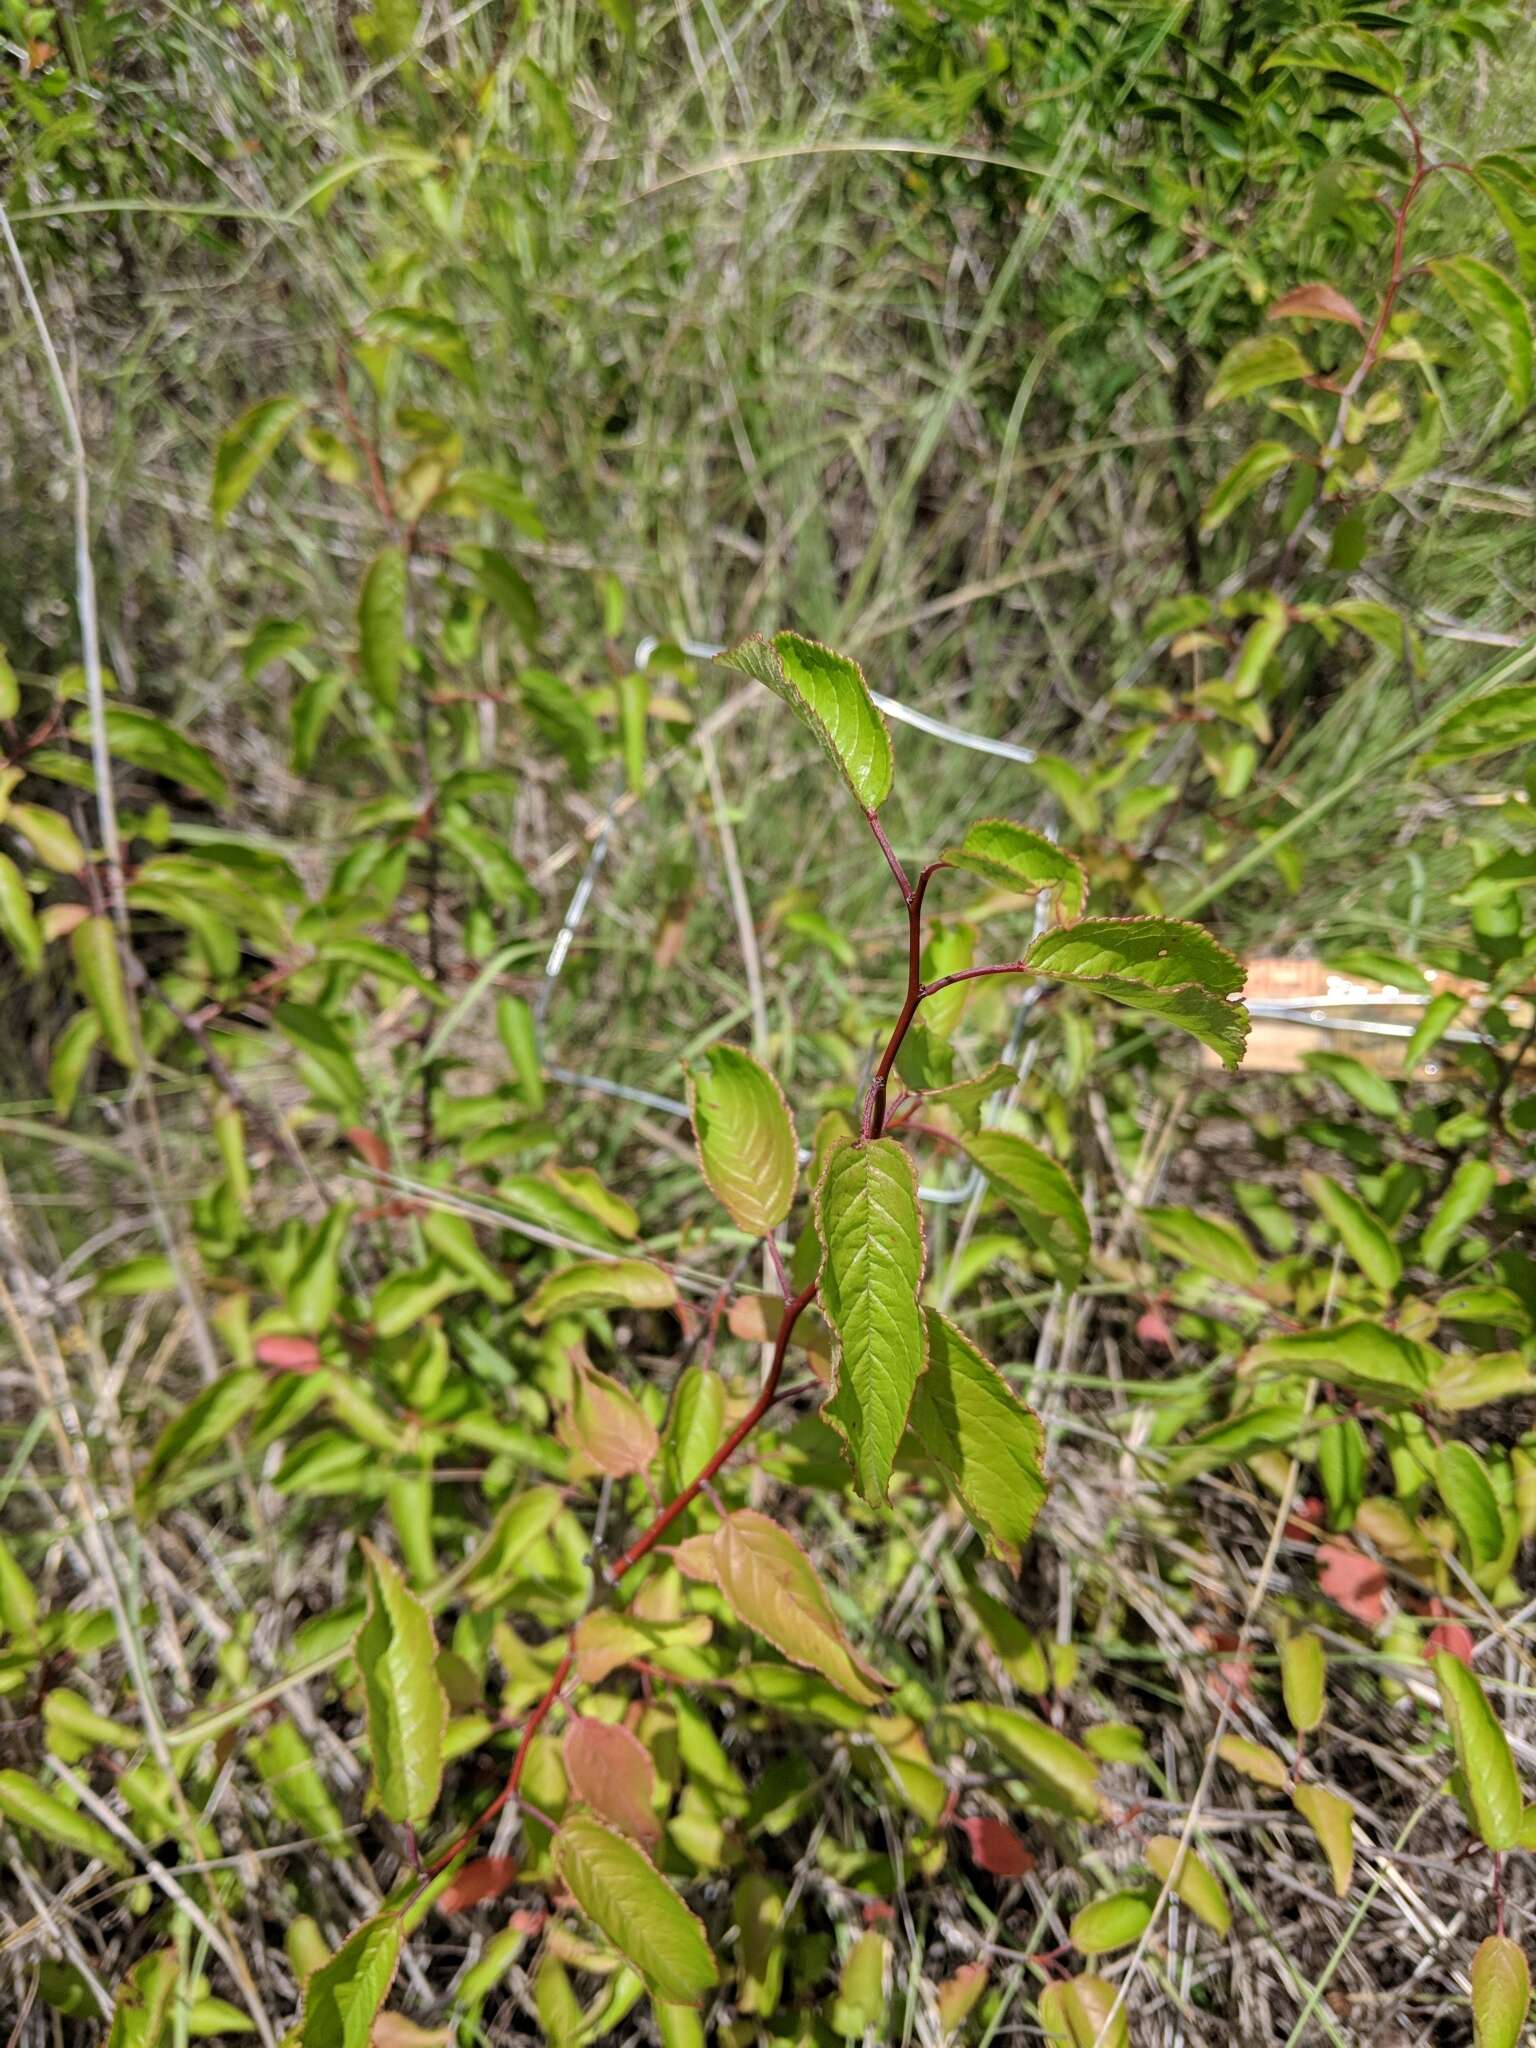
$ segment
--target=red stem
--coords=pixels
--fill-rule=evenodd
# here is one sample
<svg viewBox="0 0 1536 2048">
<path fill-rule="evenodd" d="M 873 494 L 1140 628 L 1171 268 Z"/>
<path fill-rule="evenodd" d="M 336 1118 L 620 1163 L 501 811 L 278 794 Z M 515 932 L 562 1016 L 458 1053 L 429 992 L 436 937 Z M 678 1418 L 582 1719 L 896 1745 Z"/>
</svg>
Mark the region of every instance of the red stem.
<svg viewBox="0 0 1536 2048">
<path fill-rule="evenodd" d="M 921 982 L 922 910 L 928 882 L 944 863 L 934 863 L 922 870 L 914 888 L 908 884 L 872 813 L 869 820 L 902 886 L 908 914 L 908 976 L 906 996 L 866 1096 L 861 1135 L 866 1140 L 880 1137 L 885 1126 L 888 1079 L 921 1000 L 927 992 Z"/>
</svg>

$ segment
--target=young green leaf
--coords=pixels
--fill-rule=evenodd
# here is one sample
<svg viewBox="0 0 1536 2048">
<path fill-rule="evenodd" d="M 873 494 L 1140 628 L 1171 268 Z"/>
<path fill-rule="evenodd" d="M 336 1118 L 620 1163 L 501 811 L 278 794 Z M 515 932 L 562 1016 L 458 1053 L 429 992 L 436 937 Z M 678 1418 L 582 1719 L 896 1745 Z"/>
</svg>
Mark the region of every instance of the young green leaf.
<svg viewBox="0 0 1536 2048">
<path fill-rule="evenodd" d="M 1250 1021 L 1244 1007 L 1227 999 L 1241 990 L 1246 975 L 1241 964 L 1200 926 L 1165 918 L 1089 919 L 1038 937 L 1025 957 L 1030 972 L 1093 989 L 1120 1004 L 1164 1018 L 1197 1037 L 1233 1069 L 1239 1064 Z"/>
<path fill-rule="evenodd" d="M 1135 1944 L 1151 1922 L 1151 1902 L 1139 1892 L 1121 1891 L 1090 1901 L 1073 1916 L 1068 1932 L 1072 1943 L 1084 1956 L 1095 1957 Z"/>
<path fill-rule="evenodd" d="M 1171 1891 L 1201 1922 L 1222 1938 L 1230 1930 L 1231 1910 L 1224 1887 L 1209 1865 L 1190 1848 L 1181 1849 L 1177 1837 L 1158 1835 L 1147 1840 L 1143 1852 L 1148 1866 L 1161 1885 L 1171 1883 Z"/>
<path fill-rule="evenodd" d="M 1284 41 L 1262 66 L 1265 71 L 1283 66 L 1336 72 L 1367 84 L 1384 95 L 1401 93 L 1406 78 L 1401 61 L 1391 46 L 1371 31 L 1344 24 L 1328 22 L 1306 29 Z"/>
<path fill-rule="evenodd" d="M 1247 1290 L 1256 1288 L 1260 1278 L 1259 1262 L 1249 1242 L 1237 1226 L 1223 1218 L 1178 1206 L 1148 1208 L 1141 1211 L 1141 1221 L 1152 1243 L 1163 1252 L 1230 1285 Z"/>
<path fill-rule="evenodd" d="M 952 1710 L 959 1722 L 984 1738 L 1025 1782 L 1034 1801 L 1052 1811 L 1087 1819 L 1099 1818 L 1101 1809 L 1097 1765 L 1093 1756 L 1033 1714 L 987 1701 L 967 1701 Z"/>
<path fill-rule="evenodd" d="M 1520 1784 L 1506 1736 L 1474 1673 L 1450 1652 L 1440 1651 L 1434 1659 L 1434 1672 L 1451 1738 L 1459 1764 L 1473 1821 L 1486 1848 L 1499 1852 L 1515 1847 L 1520 1839 L 1523 1805 Z"/>
<path fill-rule="evenodd" d="M 1504 1548 L 1504 1526 L 1495 1489 L 1483 1460 L 1469 1444 L 1454 1440 L 1442 1443 L 1436 1456 L 1436 1485 L 1464 1543 L 1474 1570 L 1498 1559 Z"/>
<path fill-rule="evenodd" d="M 392 1274 L 376 1290 L 371 1307 L 371 1322 L 376 1335 L 387 1339 L 417 1328 L 439 1304 L 466 1290 L 471 1284 L 461 1269 L 447 1260 L 436 1256 L 423 1266 Z"/>
<path fill-rule="evenodd" d="M 392 1985 L 398 1965 L 402 1931 L 399 1916 L 383 1912 L 357 1930 L 335 1954 L 312 1970 L 305 1982 L 304 2010 L 298 2033 L 298 2048 L 370 2048 L 374 2023 Z"/>
<path fill-rule="evenodd" d="M 1475 699 L 1446 718 L 1424 758 L 1425 766 L 1472 760 L 1529 745 L 1536 737 L 1536 684 L 1516 684 Z"/>
<path fill-rule="evenodd" d="M 18 1770 L 0 1770 L 0 1816 L 59 1846 L 102 1863 L 115 1872 L 126 1874 L 130 1866 L 118 1839 L 88 1815 L 83 1814 Z"/>
<path fill-rule="evenodd" d="M 545 1087 L 538 1047 L 537 1032 L 532 1010 L 523 997 L 505 996 L 498 1001 L 496 1016 L 498 1033 L 511 1061 L 521 1097 L 531 1111 L 537 1112 L 544 1107 Z"/>
<path fill-rule="evenodd" d="M 811 1562 L 790 1533 L 757 1511 L 741 1509 L 725 1517 L 708 1543 L 708 1567 L 732 1611 L 743 1623 L 768 1639 L 792 1662 L 819 1674 L 860 1705 L 878 1705 L 884 1681 L 852 1650 Z"/>
<path fill-rule="evenodd" d="M 1268 1789 L 1285 1790 L 1289 1774 L 1283 1758 L 1267 1747 L 1228 1733 L 1218 1743 L 1218 1753 L 1224 1762 L 1244 1776 Z"/>
<path fill-rule="evenodd" d="M 1353 1870 L 1353 1811 L 1346 1799 L 1324 1787 L 1310 1783 L 1300 1783 L 1292 1788 L 1292 1803 L 1313 1829 L 1328 1861 L 1335 1894 L 1342 1899 L 1348 1892 Z"/>
<path fill-rule="evenodd" d="M 1205 396 L 1204 407 L 1208 410 L 1274 385 L 1299 380 L 1311 375 L 1311 365 L 1297 344 L 1285 335 L 1273 333 L 1248 336 L 1234 344 L 1224 357 Z"/>
<path fill-rule="evenodd" d="M 1502 273 L 1486 262 L 1467 254 L 1431 260 L 1426 267 L 1452 297 L 1484 355 L 1492 363 L 1519 413 L 1532 401 L 1533 339 L 1529 312 L 1523 299 Z"/>
<path fill-rule="evenodd" d="M 681 1374 L 672 1397 L 663 1444 L 665 1487 L 669 1496 L 673 1498 L 698 1477 L 723 1439 L 726 1408 L 725 1384 L 718 1374 L 705 1367 L 691 1365 Z"/>
<path fill-rule="evenodd" d="M 363 1682 L 374 1787 L 384 1812 L 393 1820 L 413 1824 L 426 1820 L 437 1802 L 443 1773 L 443 1735 L 449 1707 L 436 1671 L 437 1647 L 428 1611 L 408 1589 L 395 1566 L 365 1540 L 368 1613 L 355 1641 L 355 1653 Z"/>
<path fill-rule="evenodd" d="M 1360 1270 L 1381 1294 L 1391 1294 L 1402 1277 L 1402 1256 L 1382 1225 L 1353 1194 L 1326 1175 L 1304 1170 L 1301 1182 Z"/>
<path fill-rule="evenodd" d="M 535 1327 L 557 1315 L 572 1315 L 592 1309 L 632 1308 L 638 1310 L 659 1310 L 674 1306 L 678 1298 L 675 1281 L 665 1269 L 648 1261 L 630 1259 L 609 1261 L 580 1261 L 547 1276 L 522 1308 L 523 1319 Z"/>
<path fill-rule="evenodd" d="M 630 1615 L 599 1611 L 584 1617 L 576 1626 L 573 1640 L 576 1676 L 583 1684 L 599 1685 L 613 1672 L 636 1660 L 666 1665 L 673 1653 L 698 1649 L 711 1640 L 714 1625 L 708 1616 L 694 1615 L 674 1621 L 649 1620 Z"/>
<path fill-rule="evenodd" d="M 6 823 L 26 841 L 36 859 L 52 872 L 72 876 L 80 875 L 87 865 L 86 851 L 72 825 L 58 812 L 41 805 L 13 802 L 5 812 Z"/>
<path fill-rule="evenodd" d="M 1087 893 L 1087 877 L 1080 861 L 1040 833 L 1007 819 L 985 818 L 970 825 L 961 844 L 945 847 L 941 858 L 951 867 L 973 872 L 1007 890 L 1028 895 L 1053 888 L 1068 917 L 1080 913 Z"/>
<path fill-rule="evenodd" d="M 1275 475 L 1287 468 L 1298 459 L 1295 451 L 1285 443 L 1271 440 L 1256 443 L 1226 472 L 1205 504 L 1201 518 L 1202 532 L 1214 532 L 1250 497 Z"/>
<path fill-rule="evenodd" d="M 1489 1161 L 1470 1157 L 1459 1164 L 1420 1238 L 1419 1255 L 1423 1263 L 1438 1271 L 1464 1231 L 1492 1196 L 1498 1183 L 1497 1171 Z"/>
<path fill-rule="evenodd" d="M 1113 1984 L 1095 1975 L 1083 1975 L 1043 1987 L 1037 2009 L 1050 2048 L 1130 2048 L 1129 2021 L 1125 2006 Z"/>
<path fill-rule="evenodd" d="M 963 1128 L 974 1132 L 977 1127 L 980 1111 L 985 1102 L 1014 1085 L 1018 1078 L 1017 1069 L 1000 1061 L 972 1079 L 959 1081 L 924 1091 L 924 1105 L 945 1108 L 955 1116 Z"/>
<path fill-rule="evenodd" d="M 824 1248 L 820 1279 L 821 1308 L 837 1339 L 833 1392 L 821 1413 L 846 1444 L 860 1494 L 874 1506 L 884 1501 L 916 1385 L 926 1360 L 926 1332 L 919 1304 L 924 1250 L 915 1171 L 908 1153 L 893 1139 L 883 1138 L 865 1143 L 844 1142 L 831 1153 L 816 1198 L 817 1229 Z"/>
<path fill-rule="evenodd" d="M 360 589 L 358 609 L 359 659 L 366 687 L 380 709 L 391 714 L 396 707 L 406 646 L 407 565 L 401 549 L 388 545 L 373 559 Z"/>
<path fill-rule="evenodd" d="M 718 1969 L 702 1927 L 641 1849 L 584 1813 L 577 1813 L 565 1820 L 556 1834 L 553 1852 L 556 1872 L 587 1916 L 640 1973 L 654 1996 L 676 2005 L 696 2006 L 719 1981 Z"/>
<path fill-rule="evenodd" d="M 688 1100 L 703 1174 L 708 1185 L 738 1228 L 755 1237 L 771 1235 L 788 1216 L 798 1180 L 798 1153 L 793 1121 L 776 1079 L 746 1051 L 723 1043 L 709 1047 L 687 1073 Z"/>
<path fill-rule="evenodd" d="M 31 896 L 21 872 L 8 856 L 0 853 L 0 933 L 9 945 L 23 971 L 29 978 L 37 974 L 42 964 L 44 949 L 43 935 L 34 910 Z"/>
<path fill-rule="evenodd" d="M 148 712 L 124 705 L 107 705 L 104 714 L 106 735 L 113 755 L 193 791 L 218 805 L 228 799 L 228 780 L 209 751 Z M 83 743 L 89 739 L 91 728 L 89 716 L 82 713 L 71 722 L 72 735 Z"/>
<path fill-rule="evenodd" d="M 1283 1697 L 1292 1726 L 1302 1735 L 1320 1726 L 1325 1713 L 1326 1657 L 1321 1638 L 1307 1631 L 1283 1636 L 1278 1640 Z"/>
<path fill-rule="evenodd" d="M 720 657 L 721 661 L 762 683 L 782 699 L 808 727 L 865 812 L 877 811 L 890 793 L 894 775 L 894 757 L 888 730 L 858 664 L 792 632 L 781 632 L 768 639 L 754 636 Z"/>
<path fill-rule="evenodd" d="M 234 1429 L 253 1410 L 266 1388 L 266 1377 L 256 1368 L 237 1368 L 218 1377 L 175 1414 L 156 1440 L 139 1483 L 140 1499 L 147 1505 L 167 1479 L 193 1465 L 208 1450 L 227 1445 Z"/>
<path fill-rule="evenodd" d="M 1475 2048 L 1517 2048 L 1530 2002 L 1530 1972 L 1525 1954 L 1517 1943 L 1503 1935 L 1491 1934 L 1479 1945 L 1470 1967 Z"/>
<path fill-rule="evenodd" d="M 142 1957 L 124 1977 L 115 2001 L 107 2048 L 161 2048 L 180 1977 L 180 1960 L 175 1948 L 166 1948 Z"/>
<path fill-rule="evenodd" d="M 137 1063 L 127 988 L 115 928 L 109 916 L 92 915 L 76 925 L 70 935 L 77 985 L 100 1026 L 101 1043 L 121 1067 L 132 1068 Z"/>
<path fill-rule="evenodd" d="M 380 310 L 370 315 L 366 324 L 366 335 L 371 342 L 402 345 L 437 364 L 465 386 L 473 387 L 475 380 L 473 366 L 462 330 L 454 320 L 417 308 L 393 307 Z"/>
<path fill-rule="evenodd" d="M 1036 1417 L 1016 1396 L 993 1364 L 943 1315 L 927 1309 L 928 1365 L 917 1385 L 911 1413 L 911 1428 L 926 1454 L 939 1465 L 991 1549 L 1014 1569 L 1047 1492 L 1042 1470 L 1043 1433 Z"/>
<path fill-rule="evenodd" d="M 1272 1365 L 1286 1372 L 1304 1372 L 1376 1399 L 1412 1402 L 1423 1393 L 1429 1381 L 1434 1354 L 1414 1340 L 1369 1321 L 1353 1321 L 1326 1329 L 1264 1340 L 1248 1354 L 1252 1366 Z"/>
<path fill-rule="evenodd" d="M 1091 1232 L 1081 1199 L 1066 1172 L 1044 1152 L 1014 1133 L 984 1130 L 965 1139 L 965 1151 L 1018 1218 L 1036 1245 L 1046 1255 L 1062 1284 L 1070 1290 L 1078 1284 L 1091 1249 Z"/>
<path fill-rule="evenodd" d="M 307 410 L 303 401 L 290 395 L 258 402 L 234 422 L 221 439 L 216 454 L 212 490 L 212 514 L 215 528 L 223 526 L 295 422 Z"/>
</svg>

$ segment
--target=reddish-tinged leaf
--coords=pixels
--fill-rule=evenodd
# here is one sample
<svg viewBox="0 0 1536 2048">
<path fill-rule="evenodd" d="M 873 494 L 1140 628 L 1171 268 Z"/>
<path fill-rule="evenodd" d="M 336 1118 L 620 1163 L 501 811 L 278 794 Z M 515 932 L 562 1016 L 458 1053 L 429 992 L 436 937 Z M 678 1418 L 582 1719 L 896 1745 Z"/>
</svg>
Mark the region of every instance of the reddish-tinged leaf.
<svg viewBox="0 0 1536 2048">
<path fill-rule="evenodd" d="M 1241 1638 L 1229 1631 L 1213 1630 L 1201 1624 L 1193 1632 L 1196 1641 L 1206 1650 L 1220 1653 L 1222 1660 L 1212 1665 L 1211 1690 L 1219 1705 L 1229 1697 L 1246 1696 L 1251 1697 L 1253 1692 L 1251 1660 L 1241 1652 Z"/>
<path fill-rule="evenodd" d="M 1315 282 L 1300 286 L 1274 300 L 1266 310 L 1266 319 L 1308 318 L 1348 325 L 1363 334 L 1365 325 L 1362 315 L 1347 297 L 1327 283 Z"/>
<path fill-rule="evenodd" d="M 1155 1307 L 1149 1307 L 1138 1320 L 1135 1326 L 1135 1334 L 1139 1342 L 1146 1347 L 1169 1351 L 1173 1350 L 1173 1333 L 1162 1311 Z"/>
<path fill-rule="evenodd" d="M 1422 1654 L 1425 1661 L 1432 1662 L 1436 1655 L 1442 1652 L 1453 1656 L 1469 1670 L 1473 1668 L 1474 1640 L 1469 1630 L 1460 1623 L 1441 1622 L 1427 1637 Z"/>
<path fill-rule="evenodd" d="M 598 1470 L 614 1477 L 625 1477 L 645 1469 L 654 1458 L 660 1445 L 656 1429 L 633 1396 L 617 1381 L 577 1360 L 571 1407 L 560 1417 L 559 1434 L 569 1447 L 585 1455 Z"/>
<path fill-rule="evenodd" d="M 346 1140 L 367 1164 L 380 1172 L 387 1171 L 391 1164 L 390 1152 L 384 1141 L 375 1133 L 364 1127 L 355 1126 L 346 1128 L 343 1134 Z"/>
<path fill-rule="evenodd" d="M 876 1899 L 865 1899 L 861 1911 L 862 1922 L 866 1928 L 892 1921 L 895 1917 L 895 1908 L 889 1901 Z"/>
<path fill-rule="evenodd" d="M 648 1750 L 626 1727 L 589 1717 L 573 1719 L 563 1741 L 563 1762 L 572 1795 L 614 1827 L 648 1846 L 658 1841 L 661 1829 L 651 1804 L 654 1781 L 653 1765 Z"/>
<path fill-rule="evenodd" d="M 958 1824 L 965 1836 L 971 1857 L 978 1867 L 992 1875 L 1007 1878 L 1023 1876 L 1034 1868 L 1036 1860 L 1017 1834 L 1007 1823 L 990 1816 L 970 1816 L 960 1820 Z"/>
<path fill-rule="evenodd" d="M 320 1367 L 322 1360 L 318 1346 L 312 1338 L 298 1335 L 268 1335 L 257 1339 L 254 1346 L 254 1355 L 259 1363 L 280 1371 L 310 1374 Z"/>
<path fill-rule="evenodd" d="M 438 1897 L 437 1904 L 439 1911 L 450 1914 L 462 1912 L 477 1904 L 500 1896 L 515 1883 L 519 1867 L 514 1859 L 501 1856 L 488 1856 L 468 1861 Z"/>
<path fill-rule="evenodd" d="M 1346 1544 L 1330 1543 L 1320 1546 L 1317 1554 L 1320 1591 L 1366 1627 L 1377 1627 L 1386 1616 L 1384 1595 L 1387 1579 L 1385 1568 Z"/>
</svg>

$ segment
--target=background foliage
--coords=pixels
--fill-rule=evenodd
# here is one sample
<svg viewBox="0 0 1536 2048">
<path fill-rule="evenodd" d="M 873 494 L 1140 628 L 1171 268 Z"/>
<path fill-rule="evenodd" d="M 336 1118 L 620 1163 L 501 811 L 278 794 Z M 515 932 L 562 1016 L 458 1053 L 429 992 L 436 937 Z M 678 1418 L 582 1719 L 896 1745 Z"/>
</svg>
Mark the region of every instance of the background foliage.
<svg viewBox="0 0 1536 2048">
<path fill-rule="evenodd" d="M 1511 5 L 899 4 L 888 10 L 376 0 L 374 7 L 0 2 L 8 321 L 0 386 L 0 922 L 5 1039 L 0 1831 L 12 1866 L 1 1943 L 16 2041 L 297 2037 L 306 2048 L 520 2040 L 1427 2041 L 1519 2038 L 1530 1903 L 1536 1269 L 1528 1251 L 1531 819 L 1530 290 L 1536 283 L 1530 23 Z M 1099 920 L 1197 918 L 1235 953 L 1316 956 L 1417 1001 L 1412 1038 L 1310 1053 L 1297 1074 L 1219 1073 L 1175 1027 L 1235 1051 L 1228 954 L 1169 922 L 1139 966 Z M 875 691 L 1014 750 L 982 754 L 895 722 L 895 787 L 856 670 L 819 670 L 831 763 L 798 723 L 793 644 L 716 665 L 696 650 L 787 627 L 858 659 Z M 895 1040 L 904 989 L 1024 955 L 1042 977 L 954 982 Z M 1003 1372 L 983 1432 L 959 1443 L 941 1388 L 980 1384 L 979 1351 Z M 910 876 L 944 853 L 917 943 L 864 809 Z M 899 1359 L 919 1367 L 910 1433 L 875 1398 Z M 649 1547 L 657 1512 L 710 1476 Z"/>
</svg>

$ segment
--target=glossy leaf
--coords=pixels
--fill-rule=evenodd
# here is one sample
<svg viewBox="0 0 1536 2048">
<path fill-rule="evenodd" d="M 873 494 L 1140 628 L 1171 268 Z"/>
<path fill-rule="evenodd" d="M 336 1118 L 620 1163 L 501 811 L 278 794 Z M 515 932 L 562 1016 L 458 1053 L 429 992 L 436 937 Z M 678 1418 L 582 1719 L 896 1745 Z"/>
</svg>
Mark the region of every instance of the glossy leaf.
<svg viewBox="0 0 1536 2048">
<path fill-rule="evenodd" d="M 1309 319 L 1347 325 L 1364 334 L 1365 322 L 1358 308 L 1334 286 L 1325 282 L 1313 282 L 1296 287 L 1273 300 L 1264 311 L 1268 321 L 1291 318 Z"/>
<path fill-rule="evenodd" d="M 1523 1810 L 1521 1787 L 1507 1738 L 1474 1673 L 1444 1650 L 1434 1657 L 1434 1673 L 1447 1723 L 1465 1785 L 1468 1804 L 1478 1833 L 1486 1848 L 1500 1852 L 1515 1847 L 1520 1838 Z"/>
<path fill-rule="evenodd" d="M 216 454 L 212 487 L 212 514 L 215 527 L 223 526 L 292 426 L 305 412 L 304 401 L 290 395 L 259 402 L 237 419 L 221 438 Z"/>
<path fill-rule="evenodd" d="M 522 1307 L 523 1320 L 536 1326 L 557 1315 L 570 1315 L 593 1309 L 661 1310 L 674 1306 L 678 1298 L 675 1281 L 664 1268 L 643 1260 L 592 1261 L 580 1261 L 547 1276 Z"/>
<path fill-rule="evenodd" d="M 1375 34 L 1348 24 L 1328 22 L 1309 28 L 1283 42 L 1262 67 L 1267 70 L 1282 66 L 1337 72 L 1372 86 L 1378 92 L 1389 95 L 1402 92 L 1405 77 L 1402 63 L 1391 45 Z"/>
<path fill-rule="evenodd" d="M 788 1531 L 755 1510 L 741 1509 L 725 1517 L 709 1541 L 709 1566 L 723 1596 L 739 1620 L 774 1644 L 789 1661 L 821 1675 L 855 1702 L 868 1707 L 879 1703 L 883 1681 L 852 1649 L 810 1559 Z"/>
<path fill-rule="evenodd" d="M 370 1544 L 363 1543 L 369 1611 L 356 1639 L 355 1654 L 363 1681 L 373 1782 L 382 1809 L 392 1820 L 414 1824 L 426 1820 L 436 1805 L 443 1773 L 443 1737 L 449 1707 L 436 1671 L 437 1647 L 428 1611 L 406 1586 L 396 1567 Z"/>
<path fill-rule="evenodd" d="M 72 825 L 58 812 L 37 804 L 12 803 L 5 813 L 6 823 L 24 839 L 38 862 L 54 873 L 73 876 L 81 874 L 87 864 L 86 851 Z"/>
<path fill-rule="evenodd" d="M 1005 818 L 984 818 L 972 824 L 959 844 L 946 847 L 941 858 L 950 866 L 978 874 L 999 887 L 1027 895 L 1053 888 L 1067 916 L 1075 916 L 1081 909 L 1087 893 L 1087 878 L 1081 863 L 1041 833 Z"/>
<path fill-rule="evenodd" d="M 738 1228 L 753 1236 L 770 1236 L 788 1216 L 799 1176 L 795 1129 L 782 1093 L 774 1077 L 746 1051 L 721 1043 L 706 1050 L 687 1072 L 688 1098 L 704 1179 Z"/>
<path fill-rule="evenodd" d="M 1043 1432 L 1035 1415 L 1020 1401 L 992 1363 L 958 1329 L 935 1309 L 927 1309 L 928 1365 L 917 1385 L 911 1413 L 912 1430 L 926 1454 L 938 1464 L 991 1549 L 1015 1569 L 1045 1497 L 1046 1485 L 1042 1470 Z"/>
<path fill-rule="evenodd" d="M 1066 1172 L 1042 1150 L 1014 1133 L 986 1130 L 965 1139 L 965 1151 L 1021 1222 L 1036 1246 L 1044 1253 L 1063 1285 L 1069 1289 L 1078 1285 L 1091 1250 L 1090 1228 L 1080 1196 Z"/>
<path fill-rule="evenodd" d="M 1038 2010 L 1045 2035 L 1054 2048 L 1131 2048 L 1128 2016 L 1114 1985 L 1099 1976 L 1088 1974 L 1049 1984 L 1041 1991 Z"/>
<path fill-rule="evenodd" d="M 823 1247 L 820 1287 L 821 1308 L 837 1339 L 833 1391 L 821 1413 L 846 1444 L 860 1494 L 873 1505 L 883 1502 L 926 1355 L 926 1330 L 919 1303 L 924 1251 L 914 1169 L 909 1155 L 895 1140 L 884 1138 L 864 1143 L 844 1142 L 830 1154 L 816 1198 L 817 1228 Z"/>
<path fill-rule="evenodd" d="M 668 1495 L 673 1498 L 696 1479 L 720 1445 L 725 1431 L 726 1397 L 725 1384 L 718 1374 L 704 1367 L 690 1366 L 680 1375 L 670 1405 L 663 1445 L 665 1482 Z"/>
<path fill-rule="evenodd" d="M 889 733 L 858 664 L 792 632 L 780 632 L 769 639 L 752 637 L 721 657 L 722 663 L 746 673 L 778 695 L 807 725 L 863 810 L 876 812 L 889 796 L 894 776 L 894 758 Z"/>
<path fill-rule="evenodd" d="M 719 1972 L 701 1925 L 640 1848 L 587 1815 L 578 1813 L 565 1820 L 554 1838 L 555 1870 L 583 1911 L 643 1977 L 654 1995 L 676 2005 L 696 2006 L 719 1981 Z"/>
<path fill-rule="evenodd" d="M 31 895 L 19 869 L 7 855 L 0 854 L 0 934 L 9 946 L 24 974 L 30 977 L 36 974 L 43 964 L 44 940 L 33 906 Z"/>
</svg>

